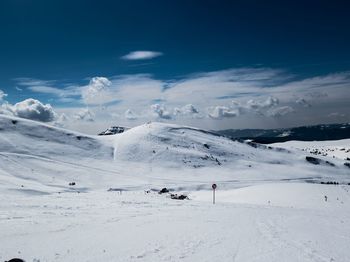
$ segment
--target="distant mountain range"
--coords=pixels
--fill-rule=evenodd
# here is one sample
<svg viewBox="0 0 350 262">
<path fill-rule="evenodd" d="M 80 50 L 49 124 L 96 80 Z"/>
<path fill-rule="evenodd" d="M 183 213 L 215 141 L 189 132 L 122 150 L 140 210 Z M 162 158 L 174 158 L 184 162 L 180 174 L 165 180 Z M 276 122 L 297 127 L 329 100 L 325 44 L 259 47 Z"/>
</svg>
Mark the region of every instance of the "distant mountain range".
<svg viewBox="0 0 350 262">
<path fill-rule="evenodd" d="M 350 123 L 346 123 L 342 124 L 317 125 L 313 126 L 305 126 L 292 128 L 274 129 L 233 129 L 214 131 L 219 134 L 233 139 L 237 139 L 241 140 L 250 139 L 254 141 L 254 142 L 266 144 L 278 142 L 283 142 L 292 140 L 307 141 L 317 141 L 334 140 L 345 139 L 350 138 Z"/>
<path fill-rule="evenodd" d="M 304 141 L 316 141 L 335 140 L 346 139 L 350 138 L 350 123 L 345 123 L 341 124 L 333 124 L 325 125 L 305 126 L 292 128 L 272 129 L 231 129 L 215 131 L 212 131 L 212 133 L 228 137 L 232 139 L 239 140 L 245 140 L 249 139 L 257 143 L 267 144 L 271 143 L 284 142 L 293 140 Z M 122 133 L 131 128 L 125 127 L 117 126 L 113 126 L 97 135 L 112 135 Z"/>
</svg>

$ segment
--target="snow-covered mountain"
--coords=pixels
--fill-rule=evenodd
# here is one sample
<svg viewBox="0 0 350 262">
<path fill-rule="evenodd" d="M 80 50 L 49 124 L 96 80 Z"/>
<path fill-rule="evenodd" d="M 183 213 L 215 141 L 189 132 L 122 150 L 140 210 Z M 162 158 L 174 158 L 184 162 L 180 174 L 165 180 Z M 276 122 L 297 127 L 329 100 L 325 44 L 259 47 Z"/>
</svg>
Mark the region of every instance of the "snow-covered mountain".
<svg viewBox="0 0 350 262">
<path fill-rule="evenodd" d="M 347 248 L 350 231 L 348 215 L 350 208 L 350 169 L 344 165 L 344 155 L 350 146 L 349 140 L 326 143 L 322 149 L 323 142 L 311 142 L 307 145 L 289 142 L 270 146 L 235 141 L 204 130 L 161 123 L 148 123 L 114 135 L 102 136 L 90 136 L 28 120 L 0 115 L 0 261 L 18 257 L 33 261 L 233 261 L 348 261 Z M 155 192 L 163 187 L 188 195 L 190 200 L 177 201 Z M 211 204 L 212 198 L 211 185 L 214 181 L 218 185 L 215 206 Z M 328 154 L 316 154 L 311 149 L 313 144 Z M 305 160 L 307 156 L 317 158 L 318 166 Z M 329 181 L 339 184 L 323 185 Z"/>
<path fill-rule="evenodd" d="M 70 190 L 69 182 L 74 181 L 81 190 L 106 189 L 110 187 L 125 188 L 143 188 L 166 184 L 181 188 L 205 188 L 210 186 L 209 181 L 222 181 L 225 188 L 235 187 L 239 184 L 252 183 L 259 181 L 277 181 L 285 179 L 319 179 L 329 179 L 330 174 L 336 169 L 338 179 L 347 176 L 349 171 L 340 159 L 326 159 L 335 164 L 335 167 L 321 165 L 316 167 L 305 161 L 306 152 L 289 150 L 284 150 L 277 148 L 237 142 L 204 130 L 161 123 L 148 123 L 128 130 L 120 134 L 107 136 L 89 136 L 50 126 L 38 122 L 5 116 L 0 116 L 0 160 L 1 168 L 0 173 L 1 187 L 22 192 L 33 192 L 37 190 L 41 192 L 56 192 L 62 190 Z"/>
</svg>

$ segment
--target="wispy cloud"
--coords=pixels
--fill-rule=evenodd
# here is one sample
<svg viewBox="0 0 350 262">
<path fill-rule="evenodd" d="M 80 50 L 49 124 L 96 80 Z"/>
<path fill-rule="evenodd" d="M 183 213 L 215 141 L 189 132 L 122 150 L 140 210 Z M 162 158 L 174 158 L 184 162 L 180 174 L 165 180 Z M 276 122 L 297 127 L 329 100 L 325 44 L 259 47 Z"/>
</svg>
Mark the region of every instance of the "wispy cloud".
<svg viewBox="0 0 350 262">
<path fill-rule="evenodd" d="M 294 112 L 294 109 L 292 107 L 288 106 L 281 106 L 283 107 L 279 107 L 271 109 L 267 111 L 267 115 L 273 117 L 281 117 L 293 112 Z"/>
<path fill-rule="evenodd" d="M 49 86 L 45 86 L 36 85 L 32 86 L 27 86 L 28 89 L 34 92 L 41 93 L 50 94 L 60 96 L 67 96 L 68 94 L 62 89 Z"/>
<path fill-rule="evenodd" d="M 13 79 L 17 82 L 18 85 L 23 86 L 44 86 L 53 85 L 57 83 L 55 80 L 43 80 L 34 78 L 20 77 L 21 78 L 17 78 Z"/>
<path fill-rule="evenodd" d="M 0 102 L 4 100 L 4 98 L 8 95 L 1 90 L 0 91 Z"/>
<path fill-rule="evenodd" d="M 89 110 L 90 109 L 85 108 L 77 112 L 74 116 L 75 119 L 77 120 L 84 121 L 93 122 L 95 117 L 94 113 Z"/>
<path fill-rule="evenodd" d="M 124 114 L 125 118 L 128 120 L 135 120 L 137 119 L 137 115 L 130 109 L 127 109 Z"/>
<path fill-rule="evenodd" d="M 78 85 L 73 85 L 71 84 L 58 87 L 58 82 L 60 81 L 54 80 L 43 80 L 32 78 L 17 78 L 13 80 L 15 80 L 18 86 L 14 87 L 19 91 L 23 91 L 24 89 L 29 90 L 35 93 L 39 93 L 44 94 L 51 95 L 58 98 L 58 101 L 66 103 L 78 102 L 81 96 L 82 91 L 82 87 Z"/>
<path fill-rule="evenodd" d="M 149 74 L 120 75 L 111 77 L 94 77 L 85 85 L 72 85 L 63 87 L 57 86 L 56 82 L 26 79 L 21 81 L 21 85 L 33 92 L 51 94 L 59 100 L 71 102 L 79 101 L 81 105 L 89 106 L 89 110 L 94 114 L 95 124 L 102 119 L 106 121 L 126 121 L 133 120 L 132 125 L 155 119 L 192 124 L 202 126 L 219 128 L 221 123 L 231 128 L 233 123 L 244 123 L 249 126 L 268 128 L 271 123 L 277 124 L 285 119 L 285 123 L 302 125 L 303 121 L 310 124 L 314 121 L 330 121 L 328 115 L 333 112 L 339 112 L 339 116 L 334 116 L 333 121 L 341 115 L 350 115 L 350 109 L 348 103 L 350 99 L 350 72 L 344 72 L 302 79 L 283 70 L 267 68 L 240 68 L 193 74 L 181 79 L 160 80 Z M 66 115 L 74 120 L 73 113 Z"/>
<path fill-rule="evenodd" d="M 162 56 L 163 54 L 164 53 L 153 51 L 133 51 L 121 57 L 121 59 L 126 60 L 143 60 L 152 59 L 156 57 Z"/>
</svg>

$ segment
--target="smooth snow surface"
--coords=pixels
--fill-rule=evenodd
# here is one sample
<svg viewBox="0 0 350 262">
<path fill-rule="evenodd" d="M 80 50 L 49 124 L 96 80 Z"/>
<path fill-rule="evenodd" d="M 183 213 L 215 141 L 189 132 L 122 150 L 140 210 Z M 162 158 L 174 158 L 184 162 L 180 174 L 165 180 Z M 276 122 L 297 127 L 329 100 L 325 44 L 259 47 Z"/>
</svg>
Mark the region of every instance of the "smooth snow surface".
<svg viewBox="0 0 350 262">
<path fill-rule="evenodd" d="M 149 123 L 129 130 L 121 134 L 106 136 L 89 136 L 18 118 L 0 116 L 0 262 L 18 256 L 29 261 L 244 261 L 350 261 L 348 247 L 350 236 L 350 169 L 345 166 L 343 158 L 330 155 L 319 155 L 282 143 L 277 146 L 253 146 L 227 139 L 202 130 L 159 123 Z M 156 191 L 164 187 L 170 188 L 172 192 L 189 194 L 189 200 L 171 200 L 168 194 L 159 195 Z M 334 167 L 326 165 L 313 165 L 305 161 L 305 156 L 313 156 L 335 163 Z M 218 186 L 216 197 L 217 203 L 212 205 L 211 185 L 214 181 Z M 319 182 L 336 181 L 340 185 L 324 185 Z M 319 147 L 324 142 L 316 142 Z"/>
<path fill-rule="evenodd" d="M 328 141 L 315 141 L 311 142 L 303 141 L 290 141 L 282 143 L 276 143 L 271 145 L 290 149 L 298 149 L 303 151 L 310 152 L 316 155 L 329 156 L 333 158 L 341 159 L 342 160 L 346 160 L 350 162 L 350 139 L 342 139 L 344 140 Z"/>
</svg>

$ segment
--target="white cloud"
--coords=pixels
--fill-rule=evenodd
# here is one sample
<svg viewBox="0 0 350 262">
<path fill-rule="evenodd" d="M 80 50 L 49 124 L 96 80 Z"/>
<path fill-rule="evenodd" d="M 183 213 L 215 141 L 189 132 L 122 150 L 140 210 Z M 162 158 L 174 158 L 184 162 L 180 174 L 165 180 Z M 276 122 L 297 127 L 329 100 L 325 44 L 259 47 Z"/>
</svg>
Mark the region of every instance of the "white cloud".
<svg viewBox="0 0 350 262">
<path fill-rule="evenodd" d="M 19 84 L 17 85 L 24 86 L 46 86 L 53 85 L 57 82 L 54 80 L 46 80 L 31 78 L 21 77 L 23 78 L 17 78 L 13 79 Z"/>
<path fill-rule="evenodd" d="M 88 85 L 81 88 L 81 93 L 83 101 L 90 106 L 103 105 L 115 102 L 121 103 L 125 110 L 131 106 L 138 105 L 144 107 L 148 106 L 152 100 L 156 100 L 162 97 L 162 91 L 163 85 L 162 81 L 152 79 L 150 75 L 142 74 L 135 75 L 123 75 L 109 79 L 104 77 L 93 77 Z"/>
<path fill-rule="evenodd" d="M 4 101 L 4 99 L 7 95 L 8 94 L 4 93 L 1 89 L 0 92 L 0 102 L 3 101 Z"/>
<path fill-rule="evenodd" d="M 124 114 L 125 118 L 128 120 L 135 120 L 137 119 L 137 115 L 130 109 L 127 109 Z"/>
<path fill-rule="evenodd" d="M 182 103 L 192 103 L 200 106 L 211 104 L 211 105 L 216 104 L 220 101 L 229 101 L 233 99 L 247 99 L 258 96 L 268 96 L 270 87 L 266 87 L 273 84 L 273 79 L 278 83 L 282 81 L 282 79 L 289 79 L 282 71 L 270 69 L 231 69 L 229 70 L 225 70 L 194 75 L 184 79 L 175 82 L 171 84 L 171 88 L 166 89 L 164 93 L 166 98 L 179 101 Z"/>
<path fill-rule="evenodd" d="M 37 86 L 30 86 L 27 88 L 31 90 L 31 91 L 39 93 L 52 94 L 59 96 L 64 96 L 64 90 L 58 88 L 47 86 L 39 86 L 35 85 Z"/>
<path fill-rule="evenodd" d="M 273 123 L 282 121 L 267 120 L 267 117 L 282 117 L 288 120 L 289 125 L 294 124 L 300 125 L 313 122 L 330 121 L 326 116 L 332 112 L 345 113 L 346 117 L 350 117 L 348 102 L 350 98 L 350 72 L 344 72 L 298 80 L 292 75 L 283 70 L 263 68 L 241 68 L 194 74 L 178 79 L 163 80 L 157 79 L 149 74 L 122 75 L 111 77 L 93 77 L 87 85 L 73 85 L 63 88 L 54 86 L 56 82 L 24 79 L 20 84 L 36 84 L 26 87 L 32 91 L 49 94 L 59 97 L 54 102 L 66 102 L 83 101 L 96 116 L 94 124 L 103 121 L 125 121 L 133 119 L 135 125 L 149 120 L 153 117 L 190 125 L 194 124 L 200 127 L 211 128 L 230 127 L 233 123 L 241 128 L 241 123 L 246 127 L 268 128 Z M 103 112 L 97 112 L 101 108 L 106 108 Z M 210 119 L 222 119 L 214 122 Z M 66 111 L 70 110 L 67 106 Z"/>
<path fill-rule="evenodd" d="M 304 98 L 298 98 L 295 102 L 300 105 L 304 107 L 311 107 L 311 104 L 307 102 Z"/>
<path fill-rule="evenodd" d="M 53 124 L 58 127 L 65 127 L 65 126 L 70 119 L 65 113 L 63 113 L 58 116 Z"/>
<path fill-rule="evenodd" d="M 51 122 L 55 120 L 57 116 L 57 115 L 53 109 L 50 104 L 44 104 L 37 100 L 30 98 L 13 105 L 7 103 L 3 104 L 2 109 L 2 113 L 28 119 L 44 122 Z"/>
<path fill-rule="evenodd" d="M 173 114 L 177 117 L 183 117 L 198 118 L 203 118 L 203 116 L 197 108 L 192 104 L 188 104 L 184 106 L 179 108 L 180 107 L 175 107 L 174 110 Z"/>
<path fill-rule="evenodd" d="M 262 101 L 258 100 L 251 99 L 247 101 L 247 107 L 249 108 L 258 110 L 259 109 L 270 108 L 274 106 L 279 104 L 279 100 L 277 98 L 269 96 L 267 99 Z"/>
<path fill-rule="evenodd" d="M 83 99 L 85 103 L 90 105 L 103 104 L 107 102 L 109 102 L 113 100 L 113 98 L 111 97 L 109 88 L 111 84 L 111 82 L 108 78 L 104 77 L 93 77 L 90 81 L 88 85 L 82 88 L 82 90 L 81 94 Z"/>
<path fill-rule="evenodd" d="M 148 105 L 151 101 L 164 98 L 163 95 L 164 82 L 160 80 L 153 79 L 151 75 L 143 74 L 139 74 L 135 75 L 123 75 L 115 78 L 111 80 L 112 84 L 111 88 L 113 91 L 113 95 L 115 99 L 119 99 L 124 102 L 129 103 L 133 105 L 138 104 L 143 106 Z"/>
<path fill-rule="evenodd" d="M 275 117 L 279 117 L 284 116 L 295 111 L 292 107 L 288 106 L 281 106 L 283 107 L 274 108 L 268 111 L 267 114 L 268 116 Z"/>
<path fill-rule="evenodd" d="M 346 116 L 347 115 L 338 112 L 335 112 L 328 114 L 327 117 L 332 118 L 342 118 Z"/>
<path fill-rule="evenodd" d="M 274 97 L 270 96 L 265 99 L 266 98 L 254 99 L 250 99 L 246 102 L 232 101 L 232 105 L 230 108 L 235 110 L 237 111 L 239 115 L 250 114 L 260 115 L 261 116 L 266 115 L 266 111 L 278 105 L 279 104 L 279 100 Z"/>
<path fill-rule="evenodd" d="M 83 109 L 78 112 L 74 115 L 74 118 L 77 120 L 91 122 L 93 122 L 95 117 L 94 113 L 92 112 L 87 108 Z"/>
<path fill-rule="evenodd" d="M 35 93 L 39 93 L 51 95 L 58 97 L 60 102 L 76 102 L 78 97 L 81 95 L 81 87 L 77 85 L 66 85 L 63 87 L 55 87 L 58 81 L 52 80 L 44 80 L 28 78 L 16 78 L 15 80 L 19 86 L 23 87 Z M 16 86 L 16 90 L 23 91 L 23 88 Z"/>
<path fill-rule="evenodd" d="M 156 118 L 165 119 L 171 119 L 171 114 L 167 111 L 165 106 L 163 105 L 157 104 L 153 104 L 152 106 L 151 104 L 151 109 L 153 113 L 153 114 Z"/>
<path fill-rule="evenodd" d="M 238 111 L 228 107 L 224 106 L 217 106 L 213 108 L 208 109 L 210 110 L 209 111 L 208 115 L 210 118 L 217 119 L 229 118 L 236 117 L 240 114 L 239 113 Z"/>
<path fill-rule="evenodd" d="M 192 104 L 188 104 L 180 108 L 175 108 L 175 114 L 182 114 L 187 115 L 198 114 L 199 112 L 199 110 Z"/>
<path fill-rule="evenodd" d="M 163 55 L 161 52 L 149 51 L 133 51 L 121 57 L 122 59 L 127 60 L 143 60 L 150 59 Z"/>
</svg>

